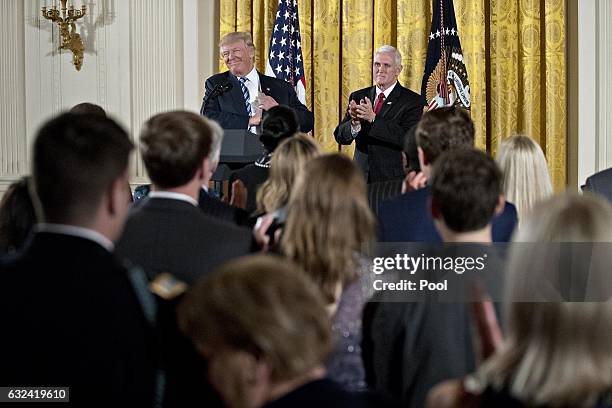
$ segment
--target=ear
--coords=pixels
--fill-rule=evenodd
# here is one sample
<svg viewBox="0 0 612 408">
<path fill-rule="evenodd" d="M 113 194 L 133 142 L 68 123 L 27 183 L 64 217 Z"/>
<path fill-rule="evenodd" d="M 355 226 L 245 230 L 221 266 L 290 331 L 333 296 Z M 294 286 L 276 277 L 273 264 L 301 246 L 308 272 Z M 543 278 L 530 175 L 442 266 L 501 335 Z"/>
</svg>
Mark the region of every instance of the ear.
<svg viewBox="0 0 612 408">
<path fill-rule="evenodd" d="M 113 215 L 125 213 L 125 207 L 129 205 L 129 199 L 127 191 L 128 182 L 127 179 L 127 172 L 120 177 L 115 180 L 111 185 L 108 191 L 107 196 L 108 199 L 106 204 L 107 206 L 108 213 Z"/>
<path fill-rule="evenodd" d="M 417 146 L 417 149 L 418 157 L 421 168 L 429 164 L 429 163 L 422 148 L 419 146 Z"/>
<path fill-rule="evenodd" d="M 504 210 L 505 206 L 505 202 L 506 202 L 504 194 L 500 194 L 498 198 L 498 200 L 497 204 L 495 208 L 494 217 L 496 217 L 502 214 Z"/>
<path fill-rule="evenodd" d="M 209 159 L 210 158 L 204 158 L 196 173 L 196 177 L 201 181 L 206 179 L 209 175 L 209 173 L 211 169 L 211 163 Z"/>
</svg>

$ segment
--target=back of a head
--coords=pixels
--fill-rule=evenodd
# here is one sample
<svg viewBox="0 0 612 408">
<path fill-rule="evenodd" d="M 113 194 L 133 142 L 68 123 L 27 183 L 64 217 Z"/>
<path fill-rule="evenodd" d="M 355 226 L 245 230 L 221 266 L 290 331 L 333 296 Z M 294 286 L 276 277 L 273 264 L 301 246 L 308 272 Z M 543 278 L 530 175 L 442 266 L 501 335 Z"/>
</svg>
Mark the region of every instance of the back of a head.
<svg viewBox="0 0 612 408">
<path fill-rule="evenodd" d="M 215 168 L 219 162 L 220 158 L 220 154 L 223 141 L 224 131 L 222 127 L 215 121 L 202 116 L 205 122 L 211 129 L 211 145 L 209 155 L 211 162 Z"/>
<path fill-rule="evenodd" d="M 505 347 L 485 365 L 479 374 L 488 382 L 505 382 L 514 396 L 532 406 L 562 406 L 593 407 L 599 397 L 612 388 L 612 344 L 607 337 L 596 334 L 612 332 L 612 304 L 608 301 L 592 301 L 587 298 L 592 295 L 607 292 L 603 300 L 610 298 L 609 260 L 609 244 L 612 240 L 612 206 L 598 197 L 565 192 L 536 205 L 517 234 L 510 254 L 506 287 L 507 339 Z M 587 301 L 564 301 L 562 293 L 572 291 L 580 285 L 580 291 Z M 569 274 L 560 271 L 568 267 Z"/>
<path fill-rule="evenodd" d="M 85 102 L 76 105 L 70 109 L 69 113 L 80 114 L 86 114 L 95 115 L 103 117 L 107 117 L 105 110 L 101 106 L 91 103 Z"/>
<path fill-rule="evenodd" d="M 134 148 L 126 132 L 112 119 L 95 115 L 64 113 L 44 124 L 39 131 L 33 147 L 33 179 L 35 191 L 40 202 L 45 222 L 70 223 L 76 220 L 91 220 L 99 205 L 104 194 L 116 180 L 126 174 L 130 152 Z"/>
<path fill-rule="evenodd" d="M 160 188 L 173 188 L 182 186 L 191 181 L 202 164 L 204 159 L 209 156 L 212 138 L 212 130 L 206 119 L 195 113 L 184 111 L 174 111 L 155 115 L 145 123 L 140 136 L 142 157 L 148 174 L 153 184 Z"/>
<path fill-rule="evenodd" d="M 501 173 L 494 160 L 485 153 L 475 149 L 461 148 L 443 153 L 434 165 L 432 189 L 432 204 L 441 214 L 447 227 L 456 232 L 468 232 L 480 230 L 491 222 L 501 193 Z"/>
<path fill-rule="evenodd" d="M 322 288 L 328 300 L 332 301 L 335 287 L 338 283 L 345 283 L 354 278 L 355 256 L 361 249 L 362 244 L 368 242 L 373 238 L 375 221 L 368 204 L 366 184 L 362 173 L 352 160 L 341 154 L 325 154 L 308 162 L 292 191 L 289 201 L 286 224 L 281 241 L 281 248 L 284 254 L 301 265 Z"/>
<path fill-rule="evenodd" d="M 267 151 L 271 153 L 275 150 L 279 143 L 285 139 L 295 135 L 300 130 L 299 125 L 299 121 L 296 112 L 290 107 L 282 105 L 278 105 L 265 112 L 262 121 L 262 134 L 260 135 L 260 139 Z"/>
<path fill-rule="evenodd" d="M 30 177 L 24 177 L 10 185 L 0 201 L 0 254 L 16 252 L 23 245 L 33 226 L 36 222 L 36 216 L 34 206 L 30 194 L 28 185 Z"/>
<path fill-rule="evenodd" d="M 258 211 L 262 213 L 269 213 L 283 206 L 287 203 L 291 189 L 306 163 L 321 153 L 321 149 L 314 139 L 305 135 L 299 134 L 281 142 L 272 155 L 270 170 L 270 174 L 267 180 L 257 192 L 257 201 Z"/>
<path fill-rule="evenodd" d="M 179 326 L 200 351 L 215 351 L 226 348 L 251 353 L 270 364 L 272 381 L 287 381 L 298 377 L 321 364 L 328 354 L 331 344 L 331 325 L 318 289 L 304 274 L 297 271 L 298 267 L 280 258 L 266 255 L 256 255 L 229 262 L 197 284 L 187 295 L 178 308 Z"/>
<path fill-rule="evenodd" d="M 503 188 L 506 199 L 516 205 L 520 220 L 527 215 L 533 206 L 539 201 L 552 195 L 553 191 L 545 157 L 539 145 L 529 137 L 521 135 L 516 135 L 504 140 L 500 145 L 497 155 L 497 161 L 503 173 Z"/>
<path fill-rule="evenodd" d="M 468 112 L 464 109 L 456 107 L 447 107 L 438 109 L 425 113 L 421 118 L 416 128 L 415 133 L 417 144 L 423 151 L 428 162 L 433 164 L 441 153 L 459 147 L 470 147 L 474 146 L 474 139 L 475 131 L 474 124 Z M 407 145 L 404 150 L 411 151 Z"/>
</svg>

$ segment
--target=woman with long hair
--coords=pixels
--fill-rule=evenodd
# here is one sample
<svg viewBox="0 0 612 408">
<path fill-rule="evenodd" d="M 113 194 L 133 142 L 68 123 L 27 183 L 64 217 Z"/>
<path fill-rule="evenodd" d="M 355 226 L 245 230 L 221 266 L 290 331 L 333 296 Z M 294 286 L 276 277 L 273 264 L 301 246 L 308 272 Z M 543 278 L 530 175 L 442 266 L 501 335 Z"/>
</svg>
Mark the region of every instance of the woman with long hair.
<svg viewBox="0 0 612 408">
<path fill-rule="evenodd" d="M 503 189 L 506 200 L 514 204 L 517 209 L 519 220 L 527 216 L 534 205 L 552 195 L 553 191 L 545 156 L 541 148 L 533 139 L 523 135 L 514 135 L 502 141 L 498 151 L 496 160 L 503 173 Z"/>
<path fill-rule="evenodd" d="M 327 301 L 329 313 L 333 318 L 333 329 L 337 338 L 337 349 L 327 365 L 330 377 L 352 389 L 365 389 L 365 376 L 360 354 L 361 326 L 361 313 L 367 298 L 363 282 L 367 276 L 369 264 L 360 256 L 362 245 L 374 239 L 375 221 L 368 204 L 365 181 L 361 172 L 348 157 L 338 154 L 327 154 L 314 159 L 306 165 L 291 194 L 287 208 L 287 218 L 280 244 L 280 250 L 286 257 L 300 265 L 319 287 Z"/>
</svg>

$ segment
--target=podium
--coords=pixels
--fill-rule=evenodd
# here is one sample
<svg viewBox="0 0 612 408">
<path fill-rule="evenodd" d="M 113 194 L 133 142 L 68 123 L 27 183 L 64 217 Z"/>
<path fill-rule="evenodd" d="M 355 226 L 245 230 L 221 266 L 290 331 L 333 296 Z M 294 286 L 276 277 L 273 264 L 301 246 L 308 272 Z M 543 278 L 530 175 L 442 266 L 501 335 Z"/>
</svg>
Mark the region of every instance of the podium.
<svg viewBox="0 0 612 408">
<path fill-rule="evenodd" d="M 224 137 L 222 143 L 220 155 L 220 163 L 251 163 L 258 159 L 263 153 L 263 147 L 259 139 L 259 136 L 246 130 L 240 129 L 226 129 L 224 132 Z"/>
<path fill-rule="evenodd" d="M 211 180 L 217 182 L 222 182 L 229 179 L 232 170 L 240 168 L 257 160 L 263 154 L 264 150 L 263 146 L 259 140 L 259 136 L 244 129 L 225 129 L 221 148 L 219 164 L 214 174 L 212 175 Z"/>
</svg>

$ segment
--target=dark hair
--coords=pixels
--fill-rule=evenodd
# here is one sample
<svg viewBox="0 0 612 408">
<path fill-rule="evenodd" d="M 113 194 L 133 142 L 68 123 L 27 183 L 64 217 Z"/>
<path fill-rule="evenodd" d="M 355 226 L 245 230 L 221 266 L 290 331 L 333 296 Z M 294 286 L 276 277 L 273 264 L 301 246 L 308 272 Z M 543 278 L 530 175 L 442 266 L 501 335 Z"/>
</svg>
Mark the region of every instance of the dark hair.
<svg viewBox="0 0 612 408">
<path fill-rule="evenodd" d="M 296 134 L 299 130 L 299 121 L 296 113 L 291 107 L 280 105 L 272 108 L 264 113 L 262 121 L 262 132 L 260 139 L 266 149 L 269 153 L 273 152 L 281 141 Z"/>
<path fill-rule="evenodd" d="M 184 111 L 174 111 L 155 115 L 146 122 L 140 135 L 142 156 L 148 174 L 153 184 L 162 188 L 169 188 L 181 186 L 189 182 L 194 176 L 205 158 L 209 155 L 212 139 L 212 129 L 201 116 L 195 113 Z"/>
<path fill-rule="evenodd" d="M 420 120 L 416 128 L 415 133 L 417 144 L 423 151 L 427 160 L 430 164 L 434 164 L 439 155 L 448 150 L 461 146 L 473 147 L 474 143 L 474 137 L 475 133 L 474 124 L 468 112 L 464 108 L 448 107 L 438 109 L 425 113 Z"/>
<path fill-rule="evenodd" d="M 104 194 L 119 177 L 126 173 L 130 153 L 133 149 L 133 145 L 124 129 L 111 119 L 95 115 L 65 113 L 49 121 L 39 130 L 33 149 L 33 179 L 35 188 L 45 219 L 50 222 L 70 222 L 80 218 L 89 220 L 97 209 Z"/>
<path fill-rule="evenodd" d="M 101 106 L 91 103 L 85 102 L 76 105 L 70 109 L 69 113 L 82 114 L 87 114 L 96 115 L 100 116 L 105 117 L 107 116 L 105 110 Z"/>
<path fill-rule="evenodd" d="M 434 166 L 432 189 L 432 205 L 440 211 L 446 225 L 454 232 L 466 232 L 475 231 L 483 228 L 492 220 L 502 189 L 502 175 L 495 161 L 485 153 L 475 149 L 461 148 L 459 149 L 443 153 Z"/>
<path fill-rule="evenodd" d="M 11 184 L 5 193 L 0 204 L 0 254 L 14 252 L 22 247 L 31 230 L 32 226 L 36 223 L 36 216 L 34 206 L 28 188 L 28 183 L 29 177 L 24 177 Z"/>
</svg>

